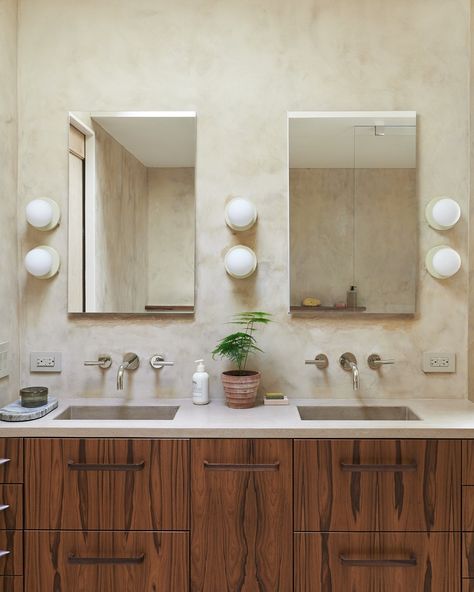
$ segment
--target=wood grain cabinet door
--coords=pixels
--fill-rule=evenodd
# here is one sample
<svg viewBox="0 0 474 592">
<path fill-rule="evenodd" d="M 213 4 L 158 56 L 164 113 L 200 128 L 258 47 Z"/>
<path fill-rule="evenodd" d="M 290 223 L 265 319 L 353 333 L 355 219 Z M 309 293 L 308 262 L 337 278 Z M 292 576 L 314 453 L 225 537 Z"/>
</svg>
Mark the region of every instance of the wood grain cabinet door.
<svg viewBox="0 0 474 592">
<path fill-rule="evenodd" d="M 189 528 L 189 442 L 185 440 L 29 439 L 26 445 L 26 472 L 25 521 L 27 529 L 134 530 L 185 530 Z"/>
<path fill-rule="evenodd" d="M 23 592 L 23 577 L 7 576 L 5 577 L 0 577 L 0 592 Z"/>
<path fill-rule="evenodd" d="M 292 440 L 220 440 L 192 440 L 191 586 L 192 592 L 292 592 L 292 566 L 293 559 L 292 546 Z"/>
<path fill-rule="evenodd" d="M 185 592 L 189 589 L 189 533 L 173 532 L 162 533 L 128 532 L 30 531 L 25 534 L 26 562 L 25 568 L 26 590 L 32 592 Z"/>
<path fill-rule="evenodd" d="M 0 483 L 23 483 L 23 440 L 19 438 L 0 438 Z"/>
<path fill-rule="evenodd" d="M 296 440 L 294 446 L 295 486 L 295 531 L 460 531 L 461 522 L 461 441 L 428 440 Z"/>
<path fill-rule="evenodd" d="M 459 535 L 455 533 L 296 533 L 295 538 L 295 592 L 460 592 L 461 584 L 459 558 Z"/>
</svg>

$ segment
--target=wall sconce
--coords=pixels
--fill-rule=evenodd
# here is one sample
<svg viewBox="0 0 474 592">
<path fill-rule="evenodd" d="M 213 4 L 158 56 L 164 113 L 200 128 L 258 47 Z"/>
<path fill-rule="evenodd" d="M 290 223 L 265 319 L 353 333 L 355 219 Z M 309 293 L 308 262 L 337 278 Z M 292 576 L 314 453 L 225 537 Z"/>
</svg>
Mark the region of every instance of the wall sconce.
<svg viewBox="0 0 474 592">
<path fill-rule="evenodd" d="M 53 248 L 48 246 L 42 245 L 31 250 L 25 255 L 24 263 L 27 270 L 30 274 L 39 279 L 48 279 L 57 274 L 60 266 L 60 257 L 57 251 Z"/>
<path fill-rule="evenodd" d="M 227 273 L 234 278 L 241 279 L 247 278 L 253 274 L 257 266 L 257 258 L 253 250 L 243 245 L 238 245 L 229 249 L 229 250 L 226 254 L 224 263 Z"/>
<path fill-rule="evenodd" d="M 459 270 L 461 266 L 461 258 L 458 252 L 450 247 L 442 245 L 431 248 L 428 252 L 425 259 L 425 264 L 427 269 L 432 276 L 439 279 L 446 279 L 456 274 Z"/>
<path fill-rule="evenodd" d="M 58 226 L 60 219 L 60 209 L 58 204 L 54 200 L 47 198 L 38 198 L 29 202 L 26 207 L 26 218 L 29 224 L 39 230 L 44 231 L 52 230 Z"/>
<path fill-rule="evenodd" d="M 427 205 L 425 211 L 425 216 L 430 226 L 437 230 L 447 230 L 455 226 L 455 224 L 459 221 L 461 214 L 461 209 L 457 201 L 448 197 L 438 197 L 431 200 Z"/>
<path fill-rule="evenodd" d="M 225 217 L 226 223 L 232 230 L 239 231 L 245 231 L 251 228 L 255 224 L 258 215 L 255 205 L 248 199 L 240 197 L 235 197 L 227 205 L 225 211 Z"/>
</svg>

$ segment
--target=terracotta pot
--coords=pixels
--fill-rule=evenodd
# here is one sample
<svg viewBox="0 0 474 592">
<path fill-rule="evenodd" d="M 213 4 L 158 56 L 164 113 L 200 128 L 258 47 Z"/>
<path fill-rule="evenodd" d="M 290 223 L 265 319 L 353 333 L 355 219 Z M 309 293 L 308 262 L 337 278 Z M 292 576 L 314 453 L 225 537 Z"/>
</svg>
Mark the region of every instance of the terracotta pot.
<svg viewBox="0 0 474 592">
<path fill-rule="evenodd" d="M 221 373 L 222 381 L 226 397 L 227 405 L 232 408 L 242 409 L 254 407 L 261 376 L 259 372 L 253 371 L 229 371 Z"/>
</svg>

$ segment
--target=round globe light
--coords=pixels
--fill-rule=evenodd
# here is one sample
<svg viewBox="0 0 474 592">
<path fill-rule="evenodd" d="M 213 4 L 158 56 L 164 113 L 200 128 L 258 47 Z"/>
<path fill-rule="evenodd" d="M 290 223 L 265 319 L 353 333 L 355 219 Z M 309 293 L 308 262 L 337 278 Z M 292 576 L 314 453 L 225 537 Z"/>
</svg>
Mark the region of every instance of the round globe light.
<svg viewBox="0 0 474 592">
<path fill-rule="evenodd" d="M 228 226 L 235 231 L 244 231 L 250 229 L 255 223 L 257 219 L 257 211 L 255 205 L 248 199 L 241 197 L 235 197 L 227 205 L 225 211 L 225 219 Z"/>
<path fill-rule="evenodd" d="M 427 221 L 432 228 L 439 230 L 446 230 L 452 228 L 459 221 L 461 214 L 461 209 L 457 201 L 449 197 L 439 197 L 431 200 L 426 207 L 425 214 Z"/>
<path fill-rule="evenodd" d="M 425 261 L 426 267 L 430 274 L 434 277 L 440 279 L 446 279 L 456 274 L 461 267 L 461 257 L 457 251 L 450 247 L 441 245 L 434 247 L 427 253 Z"/>
<path fill-rule="evenodd" d="M 30 274 L 39 279 L 47 279 L 53 277 L 58 272 L 60 265 L 60 258 L 58 253 L 54 248 L 47 246 L 39 246 L 29 251 L 26 255 L 24 261 L 25 267 Z"/>
<path fill-rule="evenodd" d="M 51 230 L 58 226 L 60 219 L 60 210 L 58 204 L 54 201 L 48 198 L 38 198 L 29 202 L 26 207 L 26 218 L 29 224 L 39 230 L 44 231 Z"/>
<path fill-rule="evenodd" d="M 238 245 L 230 248 L 225 257 L 225 268 L 228 274 L 233 277 L 239 279 L 247 278 L 253 274 L 257 266 L 257 258 L 253 250 L 243 245 Z"/>
</svg>

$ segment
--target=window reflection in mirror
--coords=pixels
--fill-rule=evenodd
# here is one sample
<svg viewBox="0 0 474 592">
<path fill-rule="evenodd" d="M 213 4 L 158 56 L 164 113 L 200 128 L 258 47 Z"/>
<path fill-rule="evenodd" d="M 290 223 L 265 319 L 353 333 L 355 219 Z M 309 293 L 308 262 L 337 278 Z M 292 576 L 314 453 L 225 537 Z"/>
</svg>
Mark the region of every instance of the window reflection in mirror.
<svg viewBox="0 0 474 592">
<path fill-rule="evenodd" d="M 192 313 L 194 309 L 196 113 L 192 112 L 140 112 L 86 113 L 70 113 L 69 158 L 69 312 L 104 313 L 173 313 Z"/>
<path fill-rule="evenodd" d="M 290 313 L 337 314 L 411 314 L 415 313 L 418 245 L 417 230 L 416 168 L 416 116 L 415 112 L 289 113 L 289 168 L 290 258 Z"/>
</svg>

